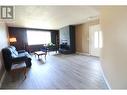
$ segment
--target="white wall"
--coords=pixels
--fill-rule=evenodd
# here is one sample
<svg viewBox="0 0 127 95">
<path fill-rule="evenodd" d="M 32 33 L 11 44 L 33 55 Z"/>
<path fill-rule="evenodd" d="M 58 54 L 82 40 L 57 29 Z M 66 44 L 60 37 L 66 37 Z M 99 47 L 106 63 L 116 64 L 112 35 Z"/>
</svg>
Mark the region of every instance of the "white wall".
<svg viewBox="0 0 127 95">
<path fill-rule="evenodd" d="M 5 24 L 0 22 L 0 81 L 1 79 L 1 78 L 4 72 L 3 60 L 1 51 L 4 47 L 8 46 L 8 37 L 7 28 Z"/>
<path fill-rule="evenodd" d="M 105 7 L 101 9 L 101 15 L 100 17 L 101 25 L 103 33 L 104 43 L 102 51 L 102 67 L 105 75 L 108 80 L 109 83 L 112 89 L 127 89 L 127 7 Z"/>
</svg>

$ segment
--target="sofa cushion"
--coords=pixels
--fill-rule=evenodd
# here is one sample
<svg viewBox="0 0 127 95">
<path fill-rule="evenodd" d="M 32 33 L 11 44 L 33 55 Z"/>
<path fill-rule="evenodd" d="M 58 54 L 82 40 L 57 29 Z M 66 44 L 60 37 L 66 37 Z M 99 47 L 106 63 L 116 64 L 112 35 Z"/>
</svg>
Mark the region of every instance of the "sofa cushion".
<svg viewBox="0 0 127 95">
<path fill-rule="evenodd" d="M 17 57 L 17 56 L 10 47 L 9 49 L 8 47 L 8 49 L 11 53 L 12 58 Z"/>
<path fill-rule="evenodd" d="M 16 55 L 14 56 L 18 56 L 18 53 L 15 47 L 14 46 L 10 46 L 8 47 L 12 50 L 10 51 Z"/>
</svg>

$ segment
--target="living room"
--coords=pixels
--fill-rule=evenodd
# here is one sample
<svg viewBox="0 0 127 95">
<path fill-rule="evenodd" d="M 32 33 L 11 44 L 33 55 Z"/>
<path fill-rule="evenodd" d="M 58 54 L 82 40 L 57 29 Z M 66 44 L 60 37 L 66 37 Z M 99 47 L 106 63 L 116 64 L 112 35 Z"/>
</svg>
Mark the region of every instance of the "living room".
<svg viewBox="0 0 127 95">
<path fill-rule="evenodd" d="M 0 51 L 1 49 L 0 56 L 0 79 L 4 82 L 1 85 L 2 89 L 62 89 L 119 89 L 126 88 L 126 77 L 122 75 L 126 69 L 125 66 L 126 58 L 117 55 L 116 51 L 122 55 L 126 55 L 125 48 L 126 46 L 124 36 L 126 29 L 124 26 L 126 23 L 125 18 L 126 20 L 126 15 L 123 10 L 126 10 L 126 7 L 110 7 L 76 6 L 15 6 L 15 18 L 12 20 L 5 20 L 1 21 L 0 25 L 0 29 L 1 33 L 0 38 L 3 40 L 0 40 Z M 56 51 L 51 54 L 50 53 L 50 49 L 48 53 L 47 51 L 46 59 L 43 58 L 43 55 L 38 57 L 42 59 L 41 61 L 32 54 L 31 62 L 32 64 L 26 74 L 26 78 L 23 82 L 23 76 L 16 76 L 16 81 L 12 82 L 10 75 L 5 72 L 4 62 L 2 54 L 2 49 L 11 45 L 15 46 L 17 51 L 20 50 L 25 50 L 30 54 L 40 50 L 46 45 L 52 43 L 57 49 L 51 51 Z M 92 45 L 90 45 L 90 36 L 89 31 L 95 29 L 101 29 L 97 27 L 91 27 L 89 26 L 100 25 L 103 32 L 103 43 L 101 43 L 101 49 L 96 50 L 92 48 Z M 42 31 L 46 38 L 42 39 L 42 44 L 30 45 L 37 39 L 36 34 L 32 34 L 32 41 L 28 41 L 28 36 L 31 30 L 32 33 L 37 32 L 39 36 Z M 118 65 L 119 69 L 119 75 L 122 77 L 117 78 L 115 71 Z M 97 43 L 97 47 L 100 48 L 99 42 L 99 38 L 98 38 Z M 106 32 L 108 31 L 117 31 L 115 36 L 113 33 L 115 32 Z M 114 47 L 113 42 L 120 47 Z M 114 14 L 117 19 L 114 22 Z M 123 29 L 123 35 L 119 30 Z M 119 42 L 119 39 L 124 41 L 123 43 Z M 119 64 L 122 60 L 123 66 Z M 9 39 L 13 38 L 12 43 Z M 121 58 L 121 60 L 116 60 L 117 58 Z M 122 40 L 119 34 L 123 37 Z M 125 15 L 118 15 L 119 13 Z M 116 66 L 114 62 L 118 64 Z M 113 24 L 110 25 L 111 21 Z M 51 35 L 49 36 L 46 37 L 46 35 Z M 99 37 L 98 33 L 97 37 Z M 116 81 L 112 80 L 116 79 Z"/>
</svg>

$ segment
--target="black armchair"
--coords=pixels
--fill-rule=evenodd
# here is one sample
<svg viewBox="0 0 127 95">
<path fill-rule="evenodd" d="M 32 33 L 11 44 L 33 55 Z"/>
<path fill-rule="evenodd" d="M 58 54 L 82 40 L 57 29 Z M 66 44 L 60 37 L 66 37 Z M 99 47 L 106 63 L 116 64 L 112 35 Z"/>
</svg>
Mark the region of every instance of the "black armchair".
<svg viewBox="0 0 127 95">
<path fill-rule="evenodd" d="M 20 62 L 25 61 L 26 65 L 26 67 L 31 67 L 32 63 L 31 65 L 31 58 L 29 54 L 27 54 L 29 53 L 24 50 L 19 51 L 18 52 L 14 46 L 9 46 L 9 47 L 2 49 L 2 53 L 4 61 L 4 65 L 6 70 L 9 71 L 11 70 L 11 67 L 13 63 L 17 63 Z"/>
</svg>

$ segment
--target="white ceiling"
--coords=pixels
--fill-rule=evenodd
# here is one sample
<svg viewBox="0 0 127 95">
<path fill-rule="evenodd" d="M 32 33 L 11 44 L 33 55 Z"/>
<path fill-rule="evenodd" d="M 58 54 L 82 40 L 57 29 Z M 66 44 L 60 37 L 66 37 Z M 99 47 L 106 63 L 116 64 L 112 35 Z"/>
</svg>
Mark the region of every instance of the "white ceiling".
<svg viewBox="0 0 127 95">
<path fill-rule="evenodd" d="M 85 22 L 90 19 L 87 18 L 95 19 L 94 18 L 98 17 L 99 13 L 96 9 L 95 7 L 87 6 L 46 6 L 42 5 L 44 6 L 15 6 L 15 17 L 14 21 L 10 23 L 8 22 L 7 24 L 8 26 L 23 27 L 37 28 L 46 29 L 58 29 L 67 25 L 71 25 L 80 24 Z"/>
</svg>

